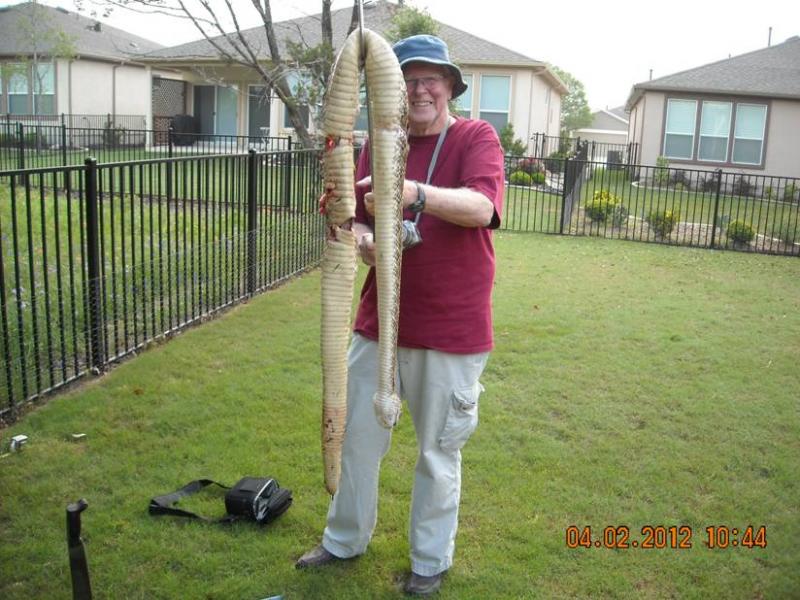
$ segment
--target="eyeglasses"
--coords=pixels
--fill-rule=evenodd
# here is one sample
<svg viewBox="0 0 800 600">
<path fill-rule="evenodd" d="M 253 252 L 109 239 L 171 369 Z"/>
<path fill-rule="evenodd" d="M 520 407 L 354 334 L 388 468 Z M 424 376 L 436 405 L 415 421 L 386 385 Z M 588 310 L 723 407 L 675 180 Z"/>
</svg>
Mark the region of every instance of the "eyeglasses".
<svg viewBox="0 0 800 600">
<path fill-rule="evenodd" d="M 405 79 L 406 86 L 409 91 L 416 89 L 420 85 L 427 90 L 431 90 L 437 88 L 446 77 L 442 75 L 433 76 Z"/>
</svg>

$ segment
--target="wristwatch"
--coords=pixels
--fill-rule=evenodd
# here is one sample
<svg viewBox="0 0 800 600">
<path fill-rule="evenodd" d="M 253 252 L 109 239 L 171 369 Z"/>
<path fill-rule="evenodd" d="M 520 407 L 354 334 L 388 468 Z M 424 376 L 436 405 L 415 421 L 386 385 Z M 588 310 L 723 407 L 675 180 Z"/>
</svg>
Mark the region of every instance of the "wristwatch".
<svg viewBox="0 0 800 600">
<path fill-rule="evenodd" d="M 419 213 L 423 211 L 425 207 L 426 203 L 426 196 L 421 184 L 419 182 L 415 181 L 417 192 L 417 199 L 413 203 L 409 205 L 409 209 L 414 213 Z"/>
</svg>

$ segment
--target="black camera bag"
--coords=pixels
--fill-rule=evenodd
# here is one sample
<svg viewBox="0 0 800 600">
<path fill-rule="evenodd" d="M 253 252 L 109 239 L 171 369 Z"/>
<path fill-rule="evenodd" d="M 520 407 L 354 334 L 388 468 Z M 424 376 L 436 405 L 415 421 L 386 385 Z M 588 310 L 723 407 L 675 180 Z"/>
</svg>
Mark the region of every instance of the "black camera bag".
<svg viewBox="0 0 800 600">
<path fill-rule="evenodd" d="M 151 499 L 148 512 L 152 515 L 168 514 L 214 522 L 231 522 L 237 520 L 250 520 L 262 524 L 269 523 L 287 510 L 292 502 L 292 491 L 281 487 L 274 478 L 243 477 L 232 488 L 208 479 L 192 481 L 177 491 Z M 218 519 L 210 519 L 173 506 L 181 499 L 193 494 L 212 484 L 228 490 L 225 495 L 226 516 Z"/>
</svg>

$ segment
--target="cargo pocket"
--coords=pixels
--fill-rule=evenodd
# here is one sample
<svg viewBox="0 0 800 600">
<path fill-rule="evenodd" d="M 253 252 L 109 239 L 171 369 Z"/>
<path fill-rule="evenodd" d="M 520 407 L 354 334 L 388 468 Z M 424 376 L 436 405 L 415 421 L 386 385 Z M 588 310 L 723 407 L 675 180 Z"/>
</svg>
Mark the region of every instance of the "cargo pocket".
<svg viewBox="0 0 800 600">
<path fill-rule="evenodd" d="M 474 431 L 478 423 L 478 398 L 484 389 L 480 382 L 476 382 L 468 387 L 453 390 L 446 420 L 439 439 L 439 447 L 445 451 L 455 451 L 461 449 Z"/>
</svg>

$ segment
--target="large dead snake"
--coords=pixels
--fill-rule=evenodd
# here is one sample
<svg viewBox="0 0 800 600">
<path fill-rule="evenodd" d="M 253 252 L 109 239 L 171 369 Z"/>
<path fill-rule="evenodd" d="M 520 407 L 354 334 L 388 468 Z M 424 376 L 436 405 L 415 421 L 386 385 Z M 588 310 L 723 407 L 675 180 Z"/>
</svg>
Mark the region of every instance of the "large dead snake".
<svg viewBox="0 0 800 600">
<path fill-rule="evenodd" d="M 402 72 L 390 45 L 377 33 L 363 29 L 363 50 L 360 31 L 356 30 L 347 39 L 336 60 L 323 105 L 322 132 L 325 137 L 324 165 L 325 209 L 328 228 L 328 237 L 322 258 L 322 307 L 321 344 L 323 383 L 322 447 L 326 489 L 333 495 L 337 490 L 340 472 L 341 449 L 345 431 L 347 404 L 347 350 L 349 344 L 354 281 L 357 268 L 356 239 L 350 227 L 355 216 L 353 131 L 359 108 L 360 58 L 364 49 L 368 99 L 370 151 L 374 200 L 374 226 L 379 327 L 377 389 L 373 400 L 378 423 L 387 428 L 393 427 L 399 418 L 400 402 L 396 387 L 396 357 L 402 246 L 402 193 L 408 147 L 406 137 L 407 111 L 407 94 Z"/>
</svg>

